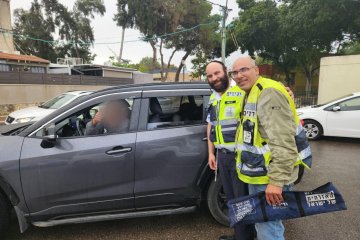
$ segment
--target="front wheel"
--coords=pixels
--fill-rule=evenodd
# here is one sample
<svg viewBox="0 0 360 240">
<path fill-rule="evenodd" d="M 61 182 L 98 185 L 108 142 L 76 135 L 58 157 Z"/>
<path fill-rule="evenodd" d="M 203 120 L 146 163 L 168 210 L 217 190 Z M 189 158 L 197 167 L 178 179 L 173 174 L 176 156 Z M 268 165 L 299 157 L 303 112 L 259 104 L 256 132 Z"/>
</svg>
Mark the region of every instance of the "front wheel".
<svg viewBox="0 0 360 240">
<path fill-rule="evenodd" d="M 5 234 L 5 232 L 8 228 L 8 227 L 10 220 L 10 212 L 9 205 L 2 193 L 0 191 L 0 239 L 3 239 Z"/>
<path fill-rule="evenodd" d="M 306 137 L 310 140 L 316 140 L 320 138 L 323 133 L 323 130 L 321 124 L 313 120 L 304 120 L 304 127 L 303 125 L 306 135 Z"/>
<path fill-rule="evenodd" d="M 212 181 L 208 189 L 207 196 L 207 202 L 209 210 L 212 215 L 216 221 L 223 225 L 228 226 L 229 226 L 228 212 L 227 201 L 223 188 L 222 183 L 220 178 L 216 181 Z"/>
</svg>

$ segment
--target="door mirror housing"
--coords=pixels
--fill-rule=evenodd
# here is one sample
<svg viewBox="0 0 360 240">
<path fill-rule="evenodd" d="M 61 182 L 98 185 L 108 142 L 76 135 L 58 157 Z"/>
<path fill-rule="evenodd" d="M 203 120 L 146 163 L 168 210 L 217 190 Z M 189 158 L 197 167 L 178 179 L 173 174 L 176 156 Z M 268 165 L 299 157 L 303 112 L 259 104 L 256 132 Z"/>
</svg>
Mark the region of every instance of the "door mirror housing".
<svg viewBox="0 0 360 240">
<path fill-rule="evenodd" d="M 336 112 L 341 110 L 341 107 L 339 106 L 334 106 L 332 109 L 332 111 Z"/>
<path fill-rule="evenodd" d="M 55 146 L 56 142 L 56 141 L 58 137 L 56 134 L 55 129 L 55 125 L 56 124 L 52 123 L 51 124 L 44 127 L 43 130 L 43 134 L 42 132 L 43 139 L 41 143 L 41 147 L 46 148 L 51 148 Z"/>
</svg>

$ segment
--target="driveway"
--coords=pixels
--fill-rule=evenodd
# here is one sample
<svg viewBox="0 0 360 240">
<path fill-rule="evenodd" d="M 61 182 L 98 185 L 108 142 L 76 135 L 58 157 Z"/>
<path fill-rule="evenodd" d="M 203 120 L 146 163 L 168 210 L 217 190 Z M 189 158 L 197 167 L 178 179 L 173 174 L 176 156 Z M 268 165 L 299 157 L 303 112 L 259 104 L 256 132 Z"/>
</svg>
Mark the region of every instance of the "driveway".
<svg viewBox="0 0 360 240">
<path fill-rule="evenodd" d="M 303 240 L 354 239 L 360 239 L 360 193 L 359 189 L 360 177 L 360 139 L 330 138 L 325 138 L 319 141 L 311 142 L 314 158 L 312 171 L 305 173 L 302 183 L 296 186 L 296 190 L 310 190 L 330 181 L 334 183 L 345 199 L 348 207 L 348 211 L 337 212 L 285 221 L 286 231 L 286 239 Z M 9 239 L 32 240 L 38 239 L 47 240 L 115 239 L 138 240 L 144 239 L 149 240 L 169 239 L 176 240 L 212 240 L 223 234 L 231 234 L 232 230 L 220 225 L 213 220 L 206 207 L 202 206 L 198 211 L 190 214 L 145 218 L 86 224 L 63 226 L 48 228 L 31 228 L 24 234 L 19 234 L 15 217 L 9 230 Z"/>
</svg>

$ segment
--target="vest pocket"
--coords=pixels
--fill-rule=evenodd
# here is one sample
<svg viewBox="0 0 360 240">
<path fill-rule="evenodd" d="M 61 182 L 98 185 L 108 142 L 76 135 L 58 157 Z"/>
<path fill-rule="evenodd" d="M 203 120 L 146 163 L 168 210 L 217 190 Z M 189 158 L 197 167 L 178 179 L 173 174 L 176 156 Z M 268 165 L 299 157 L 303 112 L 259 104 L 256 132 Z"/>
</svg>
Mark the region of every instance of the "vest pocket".
<svg viewBox="0 0 360 240">
<path fill-rule="evenodd" d="M 266 169 L 264 156 L 260 154 L 257 154 L 246 151 L 242 151 L 241 154 L 241 159 L 240 172 L 244 175 L 252 177 L 265 176 L 267 175 L 267 169 Z"/>
<path fill-rule="evenodd" d="M 231 131 L 227 132 L 224 132 L 222 133 L 224 141 L 225 142 L 234 142 L 235 140 L 236 131 Z"/>
</svg>

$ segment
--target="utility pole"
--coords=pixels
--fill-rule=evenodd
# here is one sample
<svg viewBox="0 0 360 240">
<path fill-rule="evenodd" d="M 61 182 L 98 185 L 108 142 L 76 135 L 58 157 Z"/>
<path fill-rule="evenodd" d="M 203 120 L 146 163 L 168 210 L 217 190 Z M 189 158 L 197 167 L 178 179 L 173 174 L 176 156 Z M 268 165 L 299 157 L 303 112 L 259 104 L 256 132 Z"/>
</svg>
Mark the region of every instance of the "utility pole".
<svg viewBox="0 0 360 240">
<path fill-rule="evenodd" d="M 226 0 L 226 4 L 225 6 L 223 5 L 217 4 L 207 0 L 204 0 L 207 2 L 213 5 L 217 5 L 217 6 L 221 7 L 223 14 L 221 32 L 221 41 L 222 39 L 221 46 L 221 54 L 222 62 L 225 63 L 226 44 L 226 21 L 228 14 L 228 12 L 232 9 L 228 9 L 228 0 Z"/>
<path fill-rule="evenodd" d="M 222 62 L 225 63 L 225 59 L 226 45 L 226 20 L 228 13 L 228 7 L 227 9 L 228 0 L 226 2 L 226 6 L 224 7 L 222 7 L 223 13 L 222 26 L 221 35 L 222 41 L 221 52 Z"/>
</svg>

